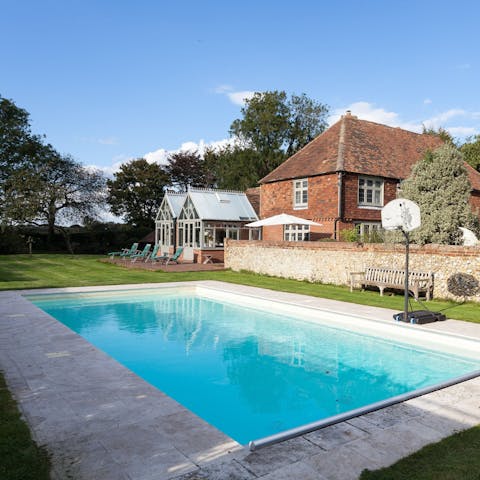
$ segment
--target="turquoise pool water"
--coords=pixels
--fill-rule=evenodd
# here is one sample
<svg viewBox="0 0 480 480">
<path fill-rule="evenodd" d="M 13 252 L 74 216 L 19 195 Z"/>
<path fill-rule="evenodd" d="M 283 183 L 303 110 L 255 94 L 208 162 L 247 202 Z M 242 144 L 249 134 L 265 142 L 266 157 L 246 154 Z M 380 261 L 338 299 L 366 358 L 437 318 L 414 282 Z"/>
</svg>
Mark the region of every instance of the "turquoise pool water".
<svg viewBox="0 0 480 480">
<path fill-rule="evenodd" d="M 224 301 L 214 300 L 179 290 L 175 292 L 130 291 L 122 293 L 68 294 L 61 296 L 35 296 L 29 298 L 32 302 L 143 378 L 240 443 L 263 437 L 354 409 L 413 390 L 432 385 L 480 369 L 479 361 L 427 350 L 386 340 Z"/>
</svg>

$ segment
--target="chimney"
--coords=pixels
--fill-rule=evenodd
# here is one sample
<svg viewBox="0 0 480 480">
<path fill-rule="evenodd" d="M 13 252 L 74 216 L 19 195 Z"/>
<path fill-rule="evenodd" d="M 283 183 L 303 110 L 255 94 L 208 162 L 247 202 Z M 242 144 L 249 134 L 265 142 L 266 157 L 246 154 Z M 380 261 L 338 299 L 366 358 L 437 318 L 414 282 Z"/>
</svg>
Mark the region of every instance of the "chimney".
<svg viewBox="0 0 480 480">
<path fill-rule="evenodd" d="M 358 119 L 358 117 L 354 115 L 352 115 L 351 110 L 346 110 L 345 114 L 341 116 L 343 117 L 341 118 L 345 118 Z"/>
</svg>

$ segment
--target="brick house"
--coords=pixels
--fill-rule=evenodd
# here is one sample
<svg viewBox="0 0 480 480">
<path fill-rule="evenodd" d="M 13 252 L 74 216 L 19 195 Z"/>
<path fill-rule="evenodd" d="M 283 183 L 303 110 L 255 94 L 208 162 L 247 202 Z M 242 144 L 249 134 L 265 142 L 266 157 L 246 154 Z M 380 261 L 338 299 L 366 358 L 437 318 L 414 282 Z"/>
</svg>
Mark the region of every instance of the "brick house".
<svg viewBox="0 0 480 480">
<path fill-rule="evenodd" d="M 361 236 L 381 227 L 381 208 L 391 200 L 396 198 L 400 182 L 409 176 L 413 165 L 420 160 L 427 150 L 433 150 L 442 144 L 442 140 L 436 136 L 416 133 L 359 119 L 348 111 L 340 120 L 284 162 L 260 181 L 260 219 L 281 213 L 287 213 L 321 223 L 322 227 L 288 226 L 264 227 L 263 236 L 264 240 L 294 240 L 330 238 L 339 239 L 341 230 L 355 227 Z M 474 211 L 480 210 L 480 173 L 466 164 L 472 188 L 471 203 Z"/>
</svg>

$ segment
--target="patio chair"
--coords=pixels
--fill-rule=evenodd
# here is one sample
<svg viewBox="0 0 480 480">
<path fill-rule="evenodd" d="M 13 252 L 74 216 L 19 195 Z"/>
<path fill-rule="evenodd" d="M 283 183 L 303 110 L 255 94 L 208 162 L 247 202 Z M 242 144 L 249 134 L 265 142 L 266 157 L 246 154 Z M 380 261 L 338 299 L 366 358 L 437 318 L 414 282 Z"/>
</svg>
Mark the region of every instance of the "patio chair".
<svg viewBox="0 0 480 480">
<path fill-rule="evenodd" d="M 170 256 L 168 253 L 164 253 L 164 254 L 156 256 L 151 258 L 152 262 L 157 262 L 164 263 L 168 260 Z"/>
<path fill-rule="evenodd" d="M 155 260 L 157 261 L 164 262 L 166 266 L 170 263 L 178 263 L 178 260 L 182 253 L 183 253 L 184 247 L 178 247 L 175 252 L 173 256 L 168 255 L 164 255 L 156 257 Z"/>
<path fill-rule="evenodd" d="M 138 243 L 133 243 L 131 247 L 129 249 L 125 248 L 120 251 L 112 252 L 108 252 L 110 253 L 106 254 L 112 258 L 116 257 L 114 256 L 126 257 L 130 256 L 136 253 L 138 248 Z"/>
<path fill-rule="evenodd" d="M 156 259 L 158 254 L 159 249 L 160 251 L 160 246 L 159 244 L 154 246 L 153 250 L 149 253 L 145 259 L 145 263 L 146 262 L 150 260 L 152 263 L 157 260 Z"/>
<path fill-rule="evenodd" d="M 181 255 L 182 255 L 184 248 L 185 247 L 178 247 L 174 255 L 167 259 L 165 263 L 167 265 L 170 263 L 178 263 L 178 260 Z"/>
<path fill-rule="evenodd" d="M 151 244 L 146 244 L 144 248 L 141 252 L 130 255 L 131 262 L 135 262 L 138 259 L 144 259 L 149 255 L 151 247 Z"/>
</svg>

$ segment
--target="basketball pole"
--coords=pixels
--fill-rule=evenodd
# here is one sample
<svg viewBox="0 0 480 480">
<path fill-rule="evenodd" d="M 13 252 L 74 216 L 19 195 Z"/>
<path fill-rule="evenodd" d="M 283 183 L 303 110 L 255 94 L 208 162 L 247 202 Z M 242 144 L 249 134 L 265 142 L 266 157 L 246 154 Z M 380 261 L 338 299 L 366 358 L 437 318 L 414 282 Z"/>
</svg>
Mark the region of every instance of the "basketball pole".
<svg viewBox="0 0 480 480">
<path fill-rule="evenodd" d="M 406 245 L 405 270 L 405 280 L 404 285 L 405 283 L 404 300 L 404 309 L 403 318 L 405 322 L 408 322 L 408 313 L 409 291 L 409 236 L 408 232 L 404 231 L 403 228 L 401 230 L 405 238 Z"/>
</svg>

